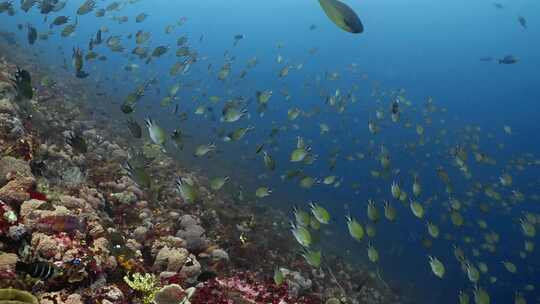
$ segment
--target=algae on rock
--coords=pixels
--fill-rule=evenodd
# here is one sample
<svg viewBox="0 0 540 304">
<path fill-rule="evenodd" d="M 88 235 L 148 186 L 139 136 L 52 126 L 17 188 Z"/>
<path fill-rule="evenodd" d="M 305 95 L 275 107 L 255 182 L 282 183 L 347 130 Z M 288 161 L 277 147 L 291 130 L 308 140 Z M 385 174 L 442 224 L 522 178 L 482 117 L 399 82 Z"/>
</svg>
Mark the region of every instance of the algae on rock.
<svg viewBox="0 0 540 304">
<path fill-rule="evenodd" d="M 0 304 L 39 304 L 38 299 L 30 293 L 26 291 L 12 288 L 8 288 L 4 289 L 0 289 Z"/>
<path fill-rule="evenodd" d="M 123 278 L 127 285 L 134 290 L 139 292 L 143 294 L 143 304 L 151 304 L 154 302 L 154 298 L 156 293 L 159 289 L 157 286 L 158 281 L 157 277 L 153 274 L 149 273 L 145 273 L 144 275 L 140 273 L 135 273 L 132 275 L 127 275 Z"/>
</svg>

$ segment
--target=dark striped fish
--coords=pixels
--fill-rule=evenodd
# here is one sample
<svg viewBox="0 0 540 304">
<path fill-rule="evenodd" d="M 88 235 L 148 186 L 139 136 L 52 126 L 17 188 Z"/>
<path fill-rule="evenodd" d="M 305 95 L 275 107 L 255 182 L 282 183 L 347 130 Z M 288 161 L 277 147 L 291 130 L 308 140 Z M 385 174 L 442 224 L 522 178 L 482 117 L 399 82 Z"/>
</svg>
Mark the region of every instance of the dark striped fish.
<svg viewBox="0 0 540 304">
<path fill-rule="evenodd" d="M 39 278 L 43 280 L 46 280 L 52 277 L 55 273 L 55 267 L 53 264 L 46 262 L 37 262 L 25 263 L 20 261 L 16 263 L 16 271 L 18 272 L 27 274 L 34 278 Z"/>
</svg>

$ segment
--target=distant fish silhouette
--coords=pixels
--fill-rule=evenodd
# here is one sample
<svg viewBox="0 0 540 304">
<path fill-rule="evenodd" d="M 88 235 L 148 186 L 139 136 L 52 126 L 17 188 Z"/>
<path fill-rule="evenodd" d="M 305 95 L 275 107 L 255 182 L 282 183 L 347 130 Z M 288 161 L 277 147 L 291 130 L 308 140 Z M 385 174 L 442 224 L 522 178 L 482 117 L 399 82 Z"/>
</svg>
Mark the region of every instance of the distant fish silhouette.
<svg viewBox="0 0 540 304">
<path fill-rule="evenodd" d="M 518 58 L 512 55 L 508 55 L 503 58 L 498 60 L 499 64 L 513 64 L 518 62 L 519 60 Z"/>
<path fill-rule="evenodd" d="M 526 19 L 522 16 L 520 16 L 519 15 L 518 20 L 521 26 L 525 29 L 527 29 L 527 23 Z"/>
<path fill-rule="evenodd" d="M 81 70 L 76 72 L 76 77 L 79 78 L 83 79 L 87 77 L 88 76 L 90 75 L 86 72 Z"/>
</svg>

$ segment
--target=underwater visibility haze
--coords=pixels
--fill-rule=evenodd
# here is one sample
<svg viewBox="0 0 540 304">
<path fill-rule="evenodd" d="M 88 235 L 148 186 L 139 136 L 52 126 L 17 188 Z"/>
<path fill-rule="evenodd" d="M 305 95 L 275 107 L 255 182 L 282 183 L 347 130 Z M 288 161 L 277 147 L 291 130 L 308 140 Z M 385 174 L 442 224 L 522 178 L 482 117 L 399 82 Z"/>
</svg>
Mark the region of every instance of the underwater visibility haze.
<svg viewBox="0 0 540 304">
<path fill-rule="evenodd" d="M 540 77 L 540 1 L 315 0 L 231 1 L 207 0 L 0 0 L 0 212 L 0 301 L 17 299 L 23 303 L 343 303 L 517 303 L 540 303 L 540 255 L 537 246 L 540 217 L 540 123 Z"/>
</svg>

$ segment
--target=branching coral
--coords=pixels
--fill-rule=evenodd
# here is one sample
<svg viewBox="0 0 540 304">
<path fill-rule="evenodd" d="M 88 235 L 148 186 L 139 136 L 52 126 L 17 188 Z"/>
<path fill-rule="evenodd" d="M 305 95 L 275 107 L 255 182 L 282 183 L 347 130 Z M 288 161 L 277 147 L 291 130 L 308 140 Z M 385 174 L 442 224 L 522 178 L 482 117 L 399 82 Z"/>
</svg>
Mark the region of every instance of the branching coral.
<svg viewBox="0 0 540 304">
<path fill-rule="evenodd" d="M 154 274 L 148 273 L 143 274 L 139 273 L 135 273 L 133 274 L 124 276 L 124 281 L 134 290 L 142 294 L 142 299 L 144 304 L 188 304 L 195 291 L 194 287 L 185 290 L 179 285 L 175 284 L 171 284 L 161 288 L 158 287 L 158 279 Z"/>
<path fill-rule="evenodd" d="M 159 289 L 157 286 L 158 280 L 154 274 L 148 273 L 143 274 L 139 273 L 135 273 L 130 276 L 129 274 L 123 277 L 124 280 L 129 287 L 134 290 L 141 293 L 143 297 L 143 304 L 152 304 L 156 293 Z"/>
</svg>

